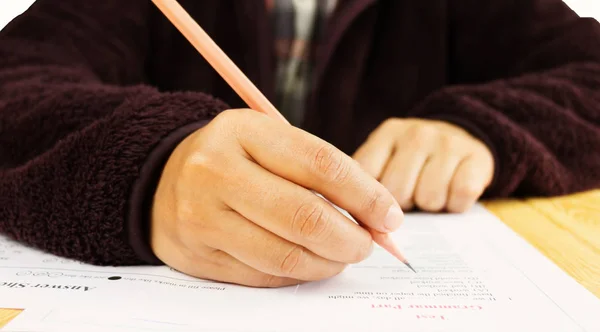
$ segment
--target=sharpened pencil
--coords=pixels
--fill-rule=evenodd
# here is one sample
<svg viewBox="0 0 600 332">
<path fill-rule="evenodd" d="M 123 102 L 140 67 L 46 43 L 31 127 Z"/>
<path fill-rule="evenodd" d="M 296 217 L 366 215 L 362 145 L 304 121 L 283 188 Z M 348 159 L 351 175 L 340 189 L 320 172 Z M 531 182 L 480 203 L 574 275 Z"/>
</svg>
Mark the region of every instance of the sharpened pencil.
<svg viewBox="0 0 600 332">
<path fill-rule="evenodd" d="M 266 97 L 247 77 L 219 47 L 177 1 L 173 0 L 153 0 L 153 2 L 163 14 L 197 50 L 200 54 L 234 90 L 250 108 L 282 121 L 288 124 L 291 124 L 287 120 Z M 367 228 L 370 232 L 375 242 L 406 265 L 413 271 L 416 272 L 402 254 L 388 234 L 378 232 Z"/>
</svg>

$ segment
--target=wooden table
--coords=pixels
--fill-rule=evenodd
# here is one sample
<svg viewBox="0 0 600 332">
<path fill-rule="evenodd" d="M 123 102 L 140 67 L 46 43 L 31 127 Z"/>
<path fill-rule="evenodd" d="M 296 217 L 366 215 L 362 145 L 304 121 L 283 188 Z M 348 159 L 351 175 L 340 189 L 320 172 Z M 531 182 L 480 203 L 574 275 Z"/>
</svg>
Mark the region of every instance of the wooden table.
<svg viewBox="0 0 600 332">
<path fill-rule="evenodd" d="M 549 199 L 534 199 L 485 202 L 485 206 L 516 232 L 522 236 L 541 252 L 591 292 L 600 298 L 600 190 Z M 19 314 L 22 310 L 10 309 L 0 309 L 0 328 Z"/>
</svg>

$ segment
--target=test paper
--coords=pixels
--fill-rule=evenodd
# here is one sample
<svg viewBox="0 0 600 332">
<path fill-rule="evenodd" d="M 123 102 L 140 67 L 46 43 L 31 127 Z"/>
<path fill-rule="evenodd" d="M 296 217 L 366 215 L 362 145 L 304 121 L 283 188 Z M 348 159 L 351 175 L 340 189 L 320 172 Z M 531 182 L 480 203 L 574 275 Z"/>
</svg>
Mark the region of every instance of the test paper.
<svg viewBox="0 0 600 332">
<path fill-rule="evenodd" d="M 104 328 L 112 331 L 132 329 L 139 331 L 218 331 L 222 332 L 373 331 L 435 332 L 440 331 L 495 331 L 600 332 L 600 301 L 481 206 L 477 205 L 465 214 L 407 214 L 403 226 L 393 235 L 417 273 L 413 272 L 378 246 L 367 260 L 350 266 L 340 275 L 326 280 L 277 289 L 258 289 L 196 279 L 164 267 L 97 267 L 48 255 L 0 237 L 0 307 L 14 307 L 31 308 L 31 314 L 20 316 L 5 328 L 9 331 L 63 331 Z"/>
</svg>

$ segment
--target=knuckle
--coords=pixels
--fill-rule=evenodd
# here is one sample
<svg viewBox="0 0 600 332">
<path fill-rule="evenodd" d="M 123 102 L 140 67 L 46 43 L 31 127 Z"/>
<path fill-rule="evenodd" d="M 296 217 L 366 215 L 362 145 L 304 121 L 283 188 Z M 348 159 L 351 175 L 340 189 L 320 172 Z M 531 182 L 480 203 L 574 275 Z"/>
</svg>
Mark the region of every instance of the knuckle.
<svg viewBox="0 0 600 332">
<path fill-rule="evenodd" d="M 401 122 L 403 120 L 396 118 L 388 118 L 381 123 L 380 128 L 383 130 L 392 130 L 396 128 Z"/>
<path fill-rule="evenodd" d="M 198 174 L 203 174 L 197 172 L 199 171 L 203 172 L 207 170 L 211 170 L 214 166 L 216 162 L 216 157 L 211 150 L 210 146 L 202 144 L 195 152 L 189 155 L 184 162 L 183 168 L 183 174 L 192 177 Z"/>
<path fill-rule="evenodd" d="M 249 123 L 252 116 L 256 116 L 255 112 L 251 110 L 247 109 L 228 109 L 219 113 L 208 125 L 215 128 L 217 132 L 237 133 L 237 131 L 241 130 L 240 128 Z"/>
<path fill-rule="evenodd" d="M 228 121 L 236 122 L 237 121 L 241 118 L 248 116 L 250 114 L 251 110 L 245 109 L 228 109 L 219 113 L 215 119 L 220 118 L 221 120 Z"/>
<path fill-rule="evenodd" d="M 384 194 L 378 191 L 372 191 L 367 195 L 365 199 L 364 208 L 365 212 L 369 214 L 373 214 L 377 213 L 383 204 L 382 204 L 384 200 Z"/>
<path fill-rule="evenodd" d="M 211 182 L 220 182 L 230 177 L 231 171 L 231 167 L 230 162 L 227 157 L 216 151 L 212 151 L 209 146 L 202 151 L 198 151 L 188 156 L 184 163 L 184 167 L 180 170 L 178 183 L 181 193 L 191 194 L 192 189 L 190 185 L 205 185 Z"/>
<path fill-rule="evenodd" d="M 433 127 L 420 124 L 415 124 L 408 130 L 408 134 L 413 141 L 418 144 L 423 142 L 427 142 L 433 139 L 436 135 L 436 131 Z"/>
<path fill-rule="evenodd" d="M 478 197 L 480 190 L 478 186 L 468 183 L 464 184 L 462 184 L 456 187 L 454 190 L 453 194 L 462 199 L 475 199 Z"/>
<path fill-rule="evenodd" d="M 425 210 L 430 211 L 438 211 L 442 209 L 444 205 L 445 201 L 443 195 L 437 192 L 433 191 L 428 191 L 418 195 L 416 198 L 416 202 L 419 207 Z"/>
<path fill-rule="evenodd" d="M 461 142 L 461 140 L 458 136 L 454 135 L 444 135 L 441 140 L 441 146 L 442 150 L 449 152 L 452 152 L 456 147 L 460 146 Z"/>
<path fill-rule="evenodd" d="M 417 124 L 411 126 L 407 129 L 406 134 L 408 136 L 408 140 L 415 148 L 422 149 L 430 146 L 431 142 L 436 138 L 437 133 L 435 129 L 430 126 L 426 126 Z"/>
<path fill-rule="evenodd" d="M 278 267 L 278 271 L 284 276 L 291 276 L 295 274 L 299 266 L 305 255 L 305 250 L 299 246 L 295 246 L 281 258 Z"/>
<path fill-rule="evenodd" d="M 349 163 L 346 163 L 341 153 L 338 150 L 329 144 L 320 146 L 314 153 L 313 162 L 313 168 L 317 173 L 322 175 L 325 181 L 332 183 L 344 183 L 350 174 L 350 170 Z"/>
<path fill-rule="evenodd" d="M 221 164 L 227 160 L 225 149 L 222 149 L 221 140 L 216 140 L 209 137 L 199 137 L 193 142 L 193 147 L 181 155 L 177 155 L 181 158 L 177 159 L 180 163 L 180 176 L 177 178 L 181 179 L 183 174 L 188 181 L 184 182 L 192 181 L 204 172 L 211 171 L 222 168 Z M 216 135 L 219 137 L 223 137 L 223 135 Z"/>
<path fill-rule="evenodd" d="M 316 241 L 325 240 L 331 232 L 331 223 L 329 217 L 322 204 L 316 203 L 306 203 L 299 206 L 293 217 L 292 224 L 292 232 L 304 238 L 308 238 Z"/>
<path fill-rule="evenodd" d="M 223 125 L 228 125 L 237 122 L 240 112 L 241 111 L 233 109 L 229 109 L 223 111 L 216 116 L 211 122 L 211 124 L 215 124 L 216 126 L 220 127 Z"/>
</svg>

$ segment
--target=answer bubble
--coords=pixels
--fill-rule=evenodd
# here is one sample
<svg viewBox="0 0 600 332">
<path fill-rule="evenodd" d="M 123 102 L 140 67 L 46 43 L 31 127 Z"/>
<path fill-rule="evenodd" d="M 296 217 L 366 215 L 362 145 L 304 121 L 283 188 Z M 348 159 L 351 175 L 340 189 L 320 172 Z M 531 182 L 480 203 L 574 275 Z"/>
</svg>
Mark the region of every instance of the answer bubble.
<svg viewBox="0 0 600 332">
<path fill-rule="evenodd" d="M 119 276 L 112 276 L 107 279 L 111 280 L 119 280 L 122 278 Z"/>
</svg>

